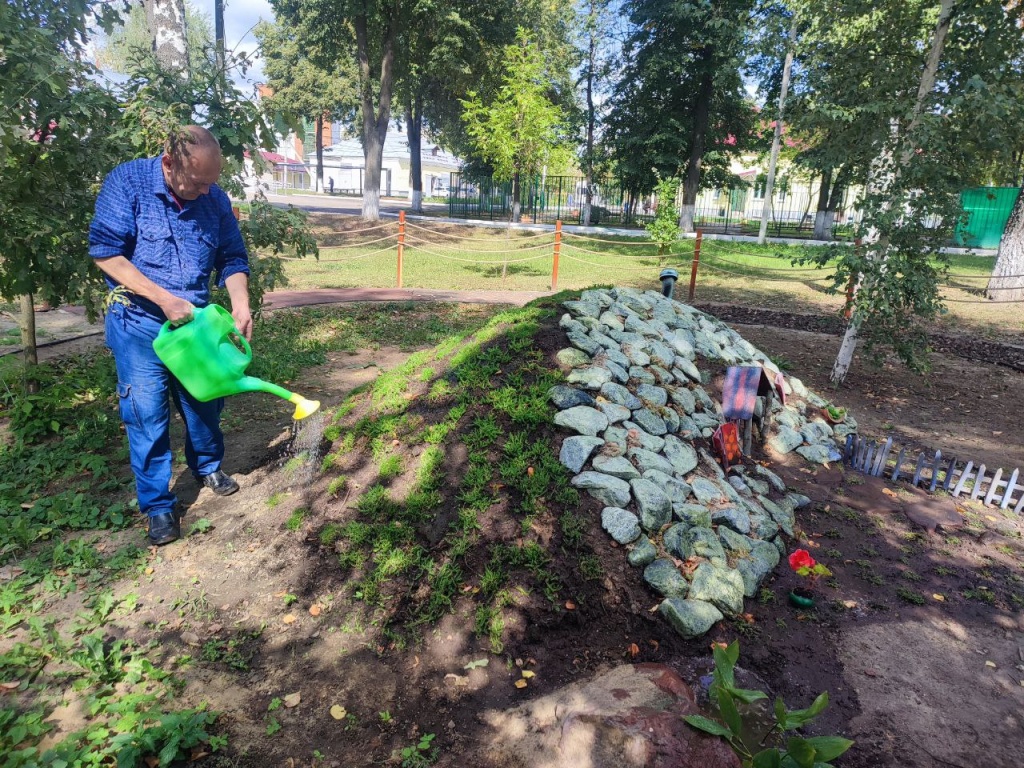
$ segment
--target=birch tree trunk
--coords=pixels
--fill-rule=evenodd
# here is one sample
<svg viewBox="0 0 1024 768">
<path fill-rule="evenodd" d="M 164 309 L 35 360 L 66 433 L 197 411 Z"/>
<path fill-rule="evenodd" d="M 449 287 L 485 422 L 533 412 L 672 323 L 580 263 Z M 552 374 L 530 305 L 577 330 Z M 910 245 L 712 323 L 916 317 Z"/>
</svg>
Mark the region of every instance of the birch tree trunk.
<svg viewBox="0 0 1024 768">
<path fill-rule="evenodd" d="M 370 43 L 368 33 L 368 21 L 366 15 L 359 15 L 354 18 L 359 69 L 365 174 L 362 207 L 362 219 L 369 221 L 378 221 L 380 217 L 379 200 L 383 149 L 390 117 L 394 74 L 395 19 L 391 19 L 383 38 L 376 105 L 369 57 Z"/>
<path fill-rule="evenodd" d="M 187 45 L 186 20 L 184 0 L 144 0 L 148 26 L 153 36 L 153 52 L 159 64 L 168 71 L 177 73 L 187 79 L 190 73 Z"/>
<path fill-rule="evenodd" d="M 595 80 L 595 70 L 597 59 L 597 4 L 592 0 L 590 3 L 588 19 L 588 34 L 589 32 L 586 84 L 587 124 L 585 159 L 584 199 L 581 208 L 581 224 L 588 227 L 591 223 L 591 210 L 593 198 L 592 186 L 593 178 L 593 159 L 596 113 L 593 93 Z"/>
<path fill-rule="evenodd" d="M 1024 190 L 1018 196 L 1000 242 L 997 259 L 986 290 L 986 295 L 991 301 L 1024 301 Z"/>
<path fill-rule="evenodd" d="M 879 186 L 881 190 L 892 189 L 899 178 L 902 170 L 910 161 L 913 155 L 915 134 L 924 112 L 927 97 L 934 89 L 937 73 L 956 0 L 941 0 L 940 11 L 930 48 L 921 77 L 909 125 L 905 134 L 895 167 L 888 162 L 879 163 L 883 169 L 892 168 Z M 831 373 L 831 382 L 837 386 L 843 383 L 849 371 L 858 340 L 860 326 L 864 319 L 862 312 L 855 310 L 847 329 Z M 888 237 L 879 237 L 879 232 L 872 227 L 865 238 L 866 247 L 871 248 L 877 259 L 885 260 L 888 247 Z M 903 201 L 890 201 L 886 207 L 890 207 L 895 202 L 902 206 Z M 858 285 L 864 277 L 858 276 Z"/>
</svg>

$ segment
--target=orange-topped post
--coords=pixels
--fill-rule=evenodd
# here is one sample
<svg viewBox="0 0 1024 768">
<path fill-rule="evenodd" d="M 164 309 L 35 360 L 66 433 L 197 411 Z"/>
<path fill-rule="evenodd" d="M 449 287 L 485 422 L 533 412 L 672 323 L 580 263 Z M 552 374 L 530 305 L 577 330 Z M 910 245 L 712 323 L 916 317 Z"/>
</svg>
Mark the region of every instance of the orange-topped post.
<svg viewBox="0 0 1024 768">
<path fill-rule="evenodd" d="M 555 227 L 554 243 L 553 262 L 551 284 L 551 291 L 557 290 L 557 285 L 561 243 L 562 225 L 562 220 L 556 220 Z"/>
<path fill-rule="evenodd" d="M 397 259 L 397 287 L 402 289 L 403 279 L 403 261 L 405 241 L 405 211 L 400 209 L 398 218 L 399 226 L 398 230 Z"/>
</svg>

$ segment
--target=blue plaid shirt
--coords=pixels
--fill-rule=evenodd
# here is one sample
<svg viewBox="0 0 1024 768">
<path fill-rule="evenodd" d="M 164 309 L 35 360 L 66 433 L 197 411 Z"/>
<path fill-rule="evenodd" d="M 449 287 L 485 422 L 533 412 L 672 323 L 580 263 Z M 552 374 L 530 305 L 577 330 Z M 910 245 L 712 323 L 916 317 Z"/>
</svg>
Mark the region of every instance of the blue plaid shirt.
<svg viewBox="0 0 1024 768">
<path fill-rule="evenodd" d="M 178 203 L 166 185 L 161 165 L 161 157 L 130 161 L 117 167 L 107 176 L 98 197 L 89 235 L 90 255 L 96 259 L 124 256 L 144 275 L 159 286 L 199 307 L 209 304 L 211 275 L 217 271 L 219 286 L 223 287 L 225 279 L 236 273 L 249 273 L 247 253 L 227 195 L 216 185 L 195 200 Z M 150 314 L 163 320 L 163 313 L 154 303 L 133 295 L 132 302 Z M 117 284 L 109 276 L 105 279 L 112 290 Z"/>
</svg>

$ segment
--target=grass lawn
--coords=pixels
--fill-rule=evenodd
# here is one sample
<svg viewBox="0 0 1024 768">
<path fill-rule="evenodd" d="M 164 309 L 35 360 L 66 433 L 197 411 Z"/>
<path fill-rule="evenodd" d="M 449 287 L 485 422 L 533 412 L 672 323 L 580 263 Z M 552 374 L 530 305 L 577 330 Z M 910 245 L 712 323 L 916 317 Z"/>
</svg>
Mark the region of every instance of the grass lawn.
<svg viewBox="0 0 1024 768">
<path fill-rule="evenodd" d="M 546 291 L 551 287 L 554 233 L 409 222 L 403 264 L 403 288 Z M 703 241 L 696 296 L 698 300 L 816 313 L 841 311 L 844 295 L 831 292 L 830 269 L 792 263 L 797 259 L 826 249 L 822 247 L 709 240 Z M 290 261 L 286 270 L 292 288 L 394 287 L 397 280 L 397 222 L 386 222 L 369 232 L 354 216 L 314 215 L 311 219 L 322 248 L 320 261 Z M 693 254 L 693 239 L 679 241 L 663 260 L 657 257 L 657 247 L 639 238 L 608 236 L 585 237 L 564 233 L 562 243 L 557 288 L 574 290 L 609 284 L 659 288 L 658 275 L 664 266 L 673 266 L 681 273 L 676 295 L 686 295 Z M 988 337 L 1013 337 L 1023 329 L 1016 305 L 984 301 L 982 295 L 994 258 L 984 256 L 950 255 L 947 262 L 949 274 L 942 289 L 948 311 L 934 321 L 936 329 L 973 333 Z"/>
</svg>

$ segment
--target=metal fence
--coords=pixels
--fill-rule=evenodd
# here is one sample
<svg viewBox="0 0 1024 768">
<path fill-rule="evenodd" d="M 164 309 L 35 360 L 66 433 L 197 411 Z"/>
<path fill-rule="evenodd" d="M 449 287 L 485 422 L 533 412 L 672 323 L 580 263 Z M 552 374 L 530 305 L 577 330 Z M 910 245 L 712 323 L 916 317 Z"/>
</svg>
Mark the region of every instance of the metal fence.
<svg viewBox="0 0 1024 768">
<path fill-rule="evenodd" d="M 763 188 L 748 186 L 702 191 L 695 206 L 694 225 L 709 233 L 735 235 L 758 235 L 764 205 Z M 581 224 L 587 189 L 586 179 L 579 176 L 546 176 L 523 181 L 521 191 L 520 222 L 553 224 L 557 219 L 569 224 Z M 1019 189 L 984 187 L 965 191 L 960 197 L 968 219 L 957 229 L 950 245 L 981 248 L 996 248 Z M 451 174 L 448 202 L 450 217 L 508 222 L 512 214 L 512 182 L 499 183 L 490 178 L 474 179 L 457 172 Z M 591 225 L 640 229 L 654 218 L 657 201 L 653 195 L 637 195 L 614 181 L 591 184 Z M 815 236 L 816 193 L 802 187 L 798 189 L 780 185 L 773 196 L 770 208 L 768 234 L 773 237 L 810 239 Z M 831 219 L 831 240 L 850 240 L 862 217 L 850 193 Z"/>
</svg>

